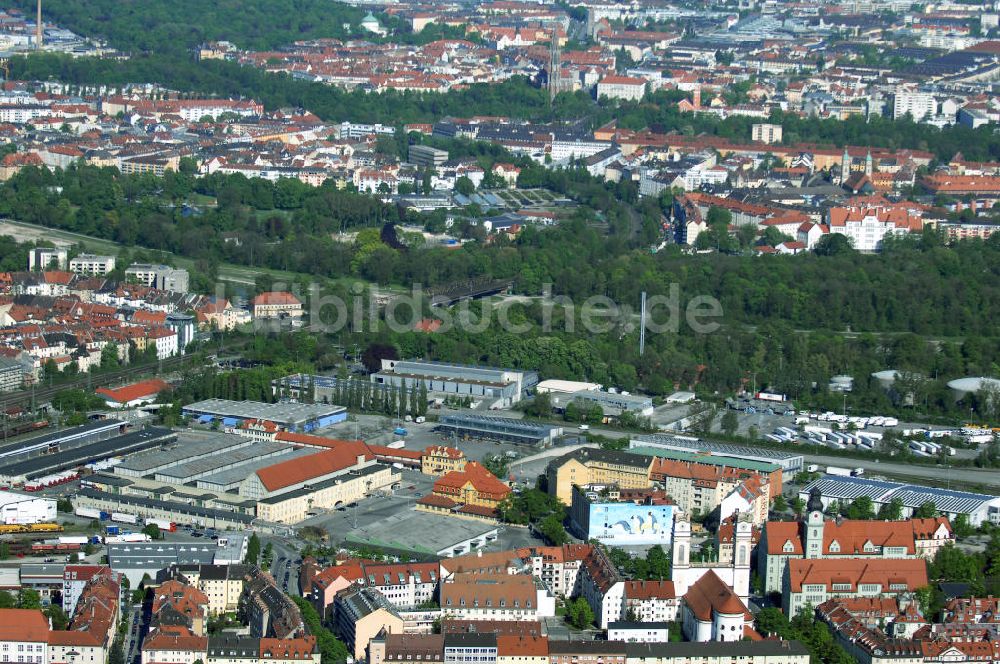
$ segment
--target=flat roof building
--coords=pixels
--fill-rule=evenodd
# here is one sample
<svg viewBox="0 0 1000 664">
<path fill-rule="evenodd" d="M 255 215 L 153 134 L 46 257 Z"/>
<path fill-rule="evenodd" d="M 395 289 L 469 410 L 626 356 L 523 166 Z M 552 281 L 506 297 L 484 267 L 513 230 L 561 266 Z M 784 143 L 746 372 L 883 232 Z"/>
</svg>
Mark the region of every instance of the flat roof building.
<svg viewBox="0 0 1000 664">
<path fill-rule="evenodd" d="M 825 510 L 831 503 L 847 504 L 862 496 L 868 496 L 876 509 L 898 498 L 903 504 L 902 518 L 909 518 L 918 507 L 928 502 L 933 503 L 937 511 L 953 521 L 959 515 L 966 515 L 971 526 L 978 527 L 987 521 L 993 524 L 1000 524 L 1000 497 L 931 487 L 855 477 L 843 477 L 826 475 L 802 488 L 799 495 L 807 501 L 813 488 L 818 489 Z"/>
<path fill-rule="evenodd" d="M 189 275 L 186 269 L 174 268 L 166 265 L 142 264 L 135 263 L 129 266 L 125 271 L 126 278 L 134 280 L 146 286 L 169 292 L 187 293 L 189 286 Z"/>
<path fill-rule="evenodd" d="M 219 433 L 184 432 L 183 437 L 174 444 L 164 445 L 159 448 L 131 456 L 114 466 L 113 474 L 127 477 L 153 477 L 157 474 L 193 461 L 206 459 L 231 453 L 239 454 L 242 449 L 253 446 L 253 440 L 236 435 Z"/>
<path fill-rule="evenodd" d="M 481 548 L 496 540 L 498 533 L 498 526 L 481 521 L 461 519 L 416 511 L 399 513 L 367 525 L 363 525 L 350 531 L 345 538 L 346 542 L 377 547 L 430 558 L 459 556 Z M 434 533 L 433 538 L 428 537 L 428 533 Z"/>
<path fill-rule="evenodd" d="M 0 463 L 6 463 L 16 458 L 22 459 L 26 457 L 50 453 L 57 450 L 106 439 L 123 432 L 127 424 L 121 420 L 113 419 L 105 419 L 54 432 L 47 433 L 0 447 Z"/>
<path fill-rule="evenodd" d="M 461 436 L 511 442 L 530 445 L 549 445 L 564 432 L 562 427 L 510 418 L 470 414 L 450 414 L 440 416 L 438 428 L 445 432 L 453 432 Z"/>
<path fill-rule="evenodd" d="M 654 408 L 652 398 L 647 396 L 626 394 L 596 390 L 581 390 L 568 394 L 552 394 L 551 398 L 552 406 L 562 411 L 572 402 L 599 405 L 606 416 L 617 416 L 625 412 L 630 412 L 645 416 L 652 415 Z"/>
<path fill-rule="evenodd" d="M 75 507 L 89 507 L 108 512 L 116 512 L 134 515 L 143 519 L 150 518 L 168 520 L 176 523 L 223 529 L 228 528 L 244 530 L 250 526 L 255 517 L 251 514 L 241 511 L 228 510 L 199 506 L 202 496 L 187 497 L 177 493 L 167 494 L 176 499 L 171 500 L 110 493 L 92 488 L 83 488 L 78 492 L 73 501 Z M 253 509 L 252 503 L 248 508 Z"/>
<path fill-rule="evenodd" d="M 408 387 L 423 384 L 428 392 L 459 396 L 497 400 L 501 406 L 508 406 L 519 401 L 526 391 L 538 384 L 538 372 L 416 360 L 392 360 L 384 359 L 380 371 L 371 375 L 371 380 L 379 384 L 404 385 Z"/>
<path fill-rule="evenodd" d="M 50 498 L 7 491 L 2 491 L 0 495 L 0 524 L 8 525 L 17 524 L 31 524 L 43 522 L 54 522 L 57 517 L 56 502 L 55 498 Z"/>
<path fill-rule="evenodd" d="M 223 426 L 233 428 L 244 422 L 254 420 L 267 420 L 284 430 L 306 432 L 326 427 L 347 420 L 346 407 L 324 404 L 280 403 L 273 404 L 253 401 L 238 401 L 219 399 L 209 399 L 184 406 L 182 412 L 185 416 L 195 418 L 202 424 L 220 420 Z"/>
<path fill-rule="evenodd" d="M 804 455 L 792 452 L 720 442 L 709 441 L 691 437 L 660 434 L 639 435 L 630 439 L 629 448 L 654 448 L 725 456 L 780 465 L 785 479 L 790 479 L 804 469 Z"/>
<path fill-rule="evenodd" d="M 0 479 L 13 483 L 22 483 L 29 480 L 118 456 L 151 448 L 176 439 L 176 434 L 171 430 L 160 427 L 150 427 L 121 435 L 31 458 L 20 458 L 0 467 Z"/>
<path fill-rule="evenodd" d="M 125 575 L 133 588 L 138 587 L 145 574 L 155 579 L 158 571 L 174 565 L 195 564 L 212 564 L 219 549 L 218 545 L 213 541 L 203 542 L 168 542 L 164 541 L 150 542 L 109 544 L 107 548 L 109 565 L 113 571 Z"/>
<path fill-rule="evenodd" d="M 409 162 L 415 165 L 431 168 L 436 168 L 448 161 L 449 154 L 448 151 L 435 148 L 430 146 L 418 145 L 410 145 L 408 151 L 408 158 Z"/>
<path fill-rule="evenodd" d="M 115 270 L 116 260 L 114 256 L 84 254 L 80 254 L 69 261 L 69 271 L 92 276 L 104 276 Z"/>
</svg>

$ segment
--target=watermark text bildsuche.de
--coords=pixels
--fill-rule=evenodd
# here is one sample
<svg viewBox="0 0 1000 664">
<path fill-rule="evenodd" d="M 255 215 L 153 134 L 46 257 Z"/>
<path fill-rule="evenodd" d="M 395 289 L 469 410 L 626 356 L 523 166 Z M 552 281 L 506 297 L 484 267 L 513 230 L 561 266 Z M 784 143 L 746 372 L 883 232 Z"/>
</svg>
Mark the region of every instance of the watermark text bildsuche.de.
<svg viewBox="0 0 1000 664">
<path fill-rule="evenodd" d="M 311 284 L 305 291 L 297 285 L 274 283 L 270 290 L 291 292 L 301 303 L 308 322 L 307 329 L 316 333 L 363 332 L 388 328 L 395 332 L 413 331 L 423 319 L 431 318 L 440 322 L 432 331 L 442 334 L 456 329 L 474 333 L 496 327 L 505 332 L 519 334 L 541 331 L 585 332 L 596 335 L 615 331 L 629 333 L 640 328 L 640 304 L 621 304 L 604 295 L 592 295 L 578 302 L 565 295 L 554 295 L 551 283 L 544 285 L 540 295 L 478 300 L 462 299 L 450 305 L 431 308 L 432 296 L 424 291 L 420 284 L 414 284 L 407 293 L 379 290 L 377 286 L 354 284 L 346 297 L 323 291 L 317 284 Z M 698 334 L 709 334 L 718 331 L 723 313 L 721 303 L 711 295 L 696 295 L 683 301 L 680 284 L 670 283 L 667 294 L 655 294 L 647 296 L 645 324 L 647 334 L 688 332 Z M 266 330 L 274 321 L 254 320 L 253 329 Z M 537 310 L 529 317 L 525 314 L 529 308 L 540 307 L 540 321 Z"/>
</svg>

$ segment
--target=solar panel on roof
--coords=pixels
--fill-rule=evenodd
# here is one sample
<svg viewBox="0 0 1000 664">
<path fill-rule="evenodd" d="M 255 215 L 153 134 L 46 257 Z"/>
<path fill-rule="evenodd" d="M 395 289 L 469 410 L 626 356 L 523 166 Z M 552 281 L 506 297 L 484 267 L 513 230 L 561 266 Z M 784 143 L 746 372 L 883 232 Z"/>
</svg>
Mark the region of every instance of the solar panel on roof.
<svg viewBox="0 0 1000 664">
<path fill-rule="evenodd" d="M 825 476 L 803 487 L 802 492 L 808 493 L 817 487 L 823 497 L 844 501 L 850 501 L 862 496 L 867 496 L 879 502 L 886 503 L 898 498 L 906 508 L 915 508 L 929 501 L 934 503 L 937 510 L 954 514 L 969 514 L 979 509 L 985 504 L 1000 499 L 995 496 L 908 484 L 862 478 Z"/>
</svg>

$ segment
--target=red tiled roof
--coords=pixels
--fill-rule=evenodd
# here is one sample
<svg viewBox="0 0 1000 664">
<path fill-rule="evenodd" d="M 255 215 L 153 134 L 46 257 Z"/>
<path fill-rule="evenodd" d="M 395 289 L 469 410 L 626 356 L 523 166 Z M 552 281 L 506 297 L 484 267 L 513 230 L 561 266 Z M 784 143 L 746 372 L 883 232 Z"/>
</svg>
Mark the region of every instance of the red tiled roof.
<svg viewBox="0 0 1000 664">
<path fill-rule="evenodd" d="M 170 385 L 161 379 L 152 379 L 116 388 L 97 388 L 96 393 L 118 403 L 127 403 L 134 400 L 146 397 L 154 396 L 162 391 L 170 389 Z"/>
<path fill-rule="evenodd" d="M 489 517 L 497 517 L 497 512 L 495 509 L 486 506 L 470 504 L 466 504 L 458 508 L 457 512 L 476 516 Z"/>
<path fill-rule="evenodd" d="M 356 439 L 351 441 L 339 439 L 335 439 L 293 432 L 282 431 L 276 434 L 275 440 L 285 442 L 296 443 L 316 447 L 333 449 L 350 444 L 365 444 Z"/>
<path fill-rule="evenodd" d="M 291 293 L 278 291 L 272 291 L 259 294 L 253 300 L 253 306 L 266 305 L 298 305 L 302 303 Z"/>
<path fill-rule="evenodd" d="M 500 635 L 496 637 L 498 657 L 516 656 L 521 657 L 544 657 L 548 655 L 548 637 L 540 636 L 510 635 Z"/>
<path fill-rule="evenodd" d="M 424 496 L 417 501 L 417 504 L 446 509 L 451 509 L 459 505 L 456 502 L 446 497 L 433 494 L 429 494 Z"/>
<path fill-rule="evenodd" d="M 624 595 L 627 600 L 632 599 L 644 600 L 647 599 L 668 599 L 677 598 L 673 581 L 665 580 L 630 580 L 625 582 Z"/>
<path fill-rule="evenodd" d="M 902 585 L 907 590 L 914 590 L 928 584 L 926 562 L 922 559 L 854 559 L 835 558 L 831 559 L 793 559 L 789 561 L 789 575 L 792 592 L 802 592 L 803 585 L 822 584 L 830 591 L 833 583 L 850 584 L 853 593 L 860 584 L 880 584 L 885 592 L 889 592 L 889 585 Z"/>
<path fill-rule="evenodd" d="M 592 544 L 567 544 L 560 546 L 549 546 L 516 548 L 515 553 L 520 557 L 525 559 L 541 557 L 544 563 L 559 563 L 583 561 L 591 553 L 593 548 Z"/>
<path fill-rule="evenodd" d="M 261 658 L 286 660 L 293 659 L 311 659 L 312 654 L 316 651 L 316 636 L 305 636 L 300 638 L 285 639 L 271 638 L 261 638 L 260 643 L 260 650 Z"/>
<path fill-rule="evenodd" d="M 615 75 L 607 75 L 599 81 L 599 84 L 609 85 L 624 85 L 643 86 L 647 83 L 645 79 L 639 78 Z"/>
<path fill-rule="evenodd" d="M 746 614 L 747 608 L 732 589 L 717 576 L 714 571 L 710 570 L 691 586 L 684 596 L 684 601 L 700 622 L 712 622 L 712 612 L 729 615 L 739 615 Z"/>
<path fill-rule="evenodd" d="M 433 446 L 434 445 L 426 447 L 423 453 L 426 456 L 445 456 L 452 459 L 462 459 L 465 455 L 459 449 L 443 445 Z"/>
<path fill-rule="evenodd" d="M 479 463 L 470 461 L 466 465 L 463 471 L 452 471 L 439 478 L 434 485 L 434 493 L 441 493 L 458 495 L 465 486 L 471 483 L 477 492 L 503 497 L 511 492 L 511 488 L 501 481 L 492 473 Z"/>
<path fill-rule="evenodd" d="M 208 643 L 208 636 L 196 636 L 189 633 L 185 634 L 178 634 L 168 633 L 158 630 L 148 636 L 143 643 L 143 651 L 150 651 L 156 650 L 181 651 L 185 650 L 196 651 L 206 651 Z"/>
<path fill-rule="evenodd" d="M 19 642 L 47 642 L 49 631 L 48 621 L 40 610 L 32 609 L 0 609 L 0 642 L 8 641 Z"/>
<path fill-rule="evenodd" d="M 290 460 L 257 470 L 256 473 L 261 482 L 268 491 L 274 491 L 355 466 L 358 462 L 358 457 L 364 457 L 364 461 L 375 458 L 361 441 L 346 442 L 337 448 Z"/>
</svg>

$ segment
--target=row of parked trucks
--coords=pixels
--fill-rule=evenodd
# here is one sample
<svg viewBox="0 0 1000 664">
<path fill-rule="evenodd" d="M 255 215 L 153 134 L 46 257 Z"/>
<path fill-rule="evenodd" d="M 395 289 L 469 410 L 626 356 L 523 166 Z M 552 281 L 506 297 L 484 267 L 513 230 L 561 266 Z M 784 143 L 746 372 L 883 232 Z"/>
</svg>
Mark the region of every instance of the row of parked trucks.
<svg viewBox="0 0 1000 664">
<path fill-rule="evenodd" d="M 795 442 L 801 439 L 813 444 L 826 446 L 835 449 L 846 449 L 851 445 L 862 451 L 873 451 L 878 442 L 882 439 L 882 434 L 877 432 L 852 432 L 836 431 L 829 427 L 823 427 L 812 425 L 807 425 L 802 427 L 801 431 L 788 427 L 778 427 L 771 434 L 767 434 L 764 438 L 777 442 Z"/>
<path fill-rule="evenodd" d="M 148 534 L 130 531 L 127 526 L 135 526 L 140 528 L 150 525 L 156 525 L 161 531 L 174 532 L 177 528 L 176 523 L 168 520 L 155 518 L 141 518 L 136 515 L 118 511 L 106 512 L 95 508 L 77 507 L 73 512 L 78 516 L 98 520 L 102 522 L 114 522 L 105 524 L 105 535 L 92 538 L 91 543 L 145 542 L 151 539 Z M 119 524 L 126 524 L 124 528 Z"/>
<path fill-rule="evenodd" d="M 46 488 L 57 486 L 71 482 L 79 478 L 79 473 L 75 470 L 61 471 L 63 472 L 48 475 L 32 480 L 25 482 L 22 489 L 27 492 L 35 492 L 40 491 Z"/>
</svg>

